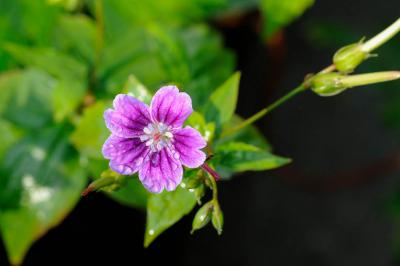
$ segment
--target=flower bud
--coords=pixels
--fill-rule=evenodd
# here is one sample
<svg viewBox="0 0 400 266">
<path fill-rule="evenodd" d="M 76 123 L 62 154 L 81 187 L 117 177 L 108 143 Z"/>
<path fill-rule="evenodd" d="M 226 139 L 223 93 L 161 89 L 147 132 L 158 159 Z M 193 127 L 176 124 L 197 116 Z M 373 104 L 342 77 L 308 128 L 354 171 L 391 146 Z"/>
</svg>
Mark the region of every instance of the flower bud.
<svg viewBox="0 0 400 266">
<path fill-rule="evenodd" d="M 224 219 L 222 210 L 220 208 L 219 204 L 215 204 L 213 210 L 212 216 L 211 219 L 213 226 L 217 231 L 219 235 L 221 235 L 223 230 Z"/>
<path fill-rule="evenodd" d="M 314 77 L 311 80 L 311 89 L 316 93 L 321 96 L 332 96 L 338 94 L 346 89 L 341 83 L 341 79 L 340 78 L 344 76 L 338 73 L 325 73 L 323 74 L 318 74 Z"/>
<path fill-rule="evenodd" d="M 400 71 L 385 71 L 381 72 L 376 72 L 363 74 L 344 76 L 340 78 L 340 82 L 344 87 L 348 88 L 367 85 L 372 84 L 378 83 L 395 80 L 400 78 Z"/>
<path fill-rule="evenodd" d="M 103 172 L 102 171 L 101 177 L 97 179 L 90 183 L 88 187 L 82 192 L 82 196 L 86 196 L 88 194 L 93 191 L 97 191 L 101 190 L 108 191 L 108 192 L 115 191 L 119 189 L 123 186 L 124 186 L 128 177 L 124 175 L 121 175 L 112 171 L 113 170 L 107 170 Z"/>
<path fill-rule="evenodd" d="M 191 235 L 193 232 L 202 228 L 208 224 L 210 220 L 214 205 L 213 201 L 209 201 L 200 208 L 193 219 Z"/>
<path fill-rule="evenodd" d="M 362 50 L 362 43 L 356 43 L 343 47 L 336 52 L 333 58 L 333 62 L 337 70 L 341 72 L 347 73 L 351 72 L 367 58 L 368 58 L 368 53 Z"/>
<path fill-rule="evenodd" d="M 349 88 L 366 85 L 389 81 L 400 79 L 400 71 L 386 71 L 384 72 L 377 72 L 364 74 L 352 75 L 344 75 L 337 73 L 328 73 L 318 74 L 311 79 L 311 88 L 313 91 L 321 96 L 332 96 L 337 94 Z"/>
</svg>

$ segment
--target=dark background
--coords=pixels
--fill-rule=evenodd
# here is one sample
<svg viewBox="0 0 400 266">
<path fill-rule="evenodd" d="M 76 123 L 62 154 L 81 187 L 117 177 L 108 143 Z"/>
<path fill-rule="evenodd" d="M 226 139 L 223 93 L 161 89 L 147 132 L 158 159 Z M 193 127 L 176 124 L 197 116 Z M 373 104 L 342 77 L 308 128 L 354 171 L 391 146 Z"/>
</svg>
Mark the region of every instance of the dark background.
<svg viewBox="0 0 400 266">
<path fill-rule="evenodd" d="M 276 154 L 294 158 L 294 162 L 289 166 L 279 170 L 259 173 L 247 173 L 239 178 L 219 184 L 220 198 L 226 221 L 223 235 L 219 238 L 211 227 L 189 235 L 193 213 L 164 233 L 147 250 L 142 247 L 146 213 L 122 206 L 101 194 L 93 194 L 81 200 L 77 207 L 61 225 L 51 231 L 33 245 L 25 260 L 25 266 L 64 265 L 267 265 L 276 266 L 313 265 L 367 266 L 400 265 L 396 262 L 395 237 L 396 229 L 393 218 L 386 208 L 387 203 L 399 187 L 400 173 L 387 162 L 398 159 L 392 156 L 400 150 L 400 134 L 385 125 L 381 116 L 381 107 L 387 101 L 383 92 L 372 87 L 347 91 L 336 97 L 322 98 L 308 92 L 295 98 L 257 124 L 275 147 Z M 239 115 L 248 116 L 260 109 L 301 82 L 306 74 L 320 69 L 329 64 L 335 49 L 315 45 L 307 36 L 308 29 L 315 23 L 328 21 L 344 25 L 359 35 L 372 36 L 400 16 L 400 0 L 377 1 L 373 0 L 353 1 L 343 0 L 329 1 L 317 0 L 314 6 L 299 20 L 286 29 L 285 33 L 275 38 L 275 42 L 267 47 L 254 31 L 254 21 L 258 14 L 251 14 L 236 28 L 215 25 L 225 36 L 226 44 L 236 52 L 238 59 L 238 68 L 244 72 L 240 90 Z M 0 246 L 0 259 L 5 257 L 4 247 Z M 337 40 L 337 44 L 344 45 L 348 43 Z M 393 86 L 400 87 L 397 81 Z"/>
</svg>

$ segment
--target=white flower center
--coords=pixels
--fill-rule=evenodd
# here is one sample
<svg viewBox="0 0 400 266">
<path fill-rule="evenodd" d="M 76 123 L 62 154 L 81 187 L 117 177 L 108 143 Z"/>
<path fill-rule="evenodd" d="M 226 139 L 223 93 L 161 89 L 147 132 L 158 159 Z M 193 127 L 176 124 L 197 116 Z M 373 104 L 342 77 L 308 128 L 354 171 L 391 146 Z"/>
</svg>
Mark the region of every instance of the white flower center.
<svg viewBox="0 0 400 266">
<path fill-rule="evenodd" d="M 173 136 L 170 127 L 162 123 L 149 123 L 143 130 L 144 134 L 139 137 L 142 142 L 146 142 L 145 145 L 150 147 L 151 151 L 154 152 L 162 150 L 165 147 L 170 146 Z"/>
</svg>

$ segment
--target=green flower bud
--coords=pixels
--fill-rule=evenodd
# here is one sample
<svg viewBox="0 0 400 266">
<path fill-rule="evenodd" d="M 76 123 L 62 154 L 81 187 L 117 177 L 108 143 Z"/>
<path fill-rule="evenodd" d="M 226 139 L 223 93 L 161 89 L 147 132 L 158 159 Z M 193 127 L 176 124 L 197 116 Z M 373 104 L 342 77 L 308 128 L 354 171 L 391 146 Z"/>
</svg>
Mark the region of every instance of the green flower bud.
<svg viewBox="0 0 400 266">
<path fill-rule="evenodd" d="M 313 91 L 321 96 L 332 96 L 337 94 L 349 88 L 366 85 L 389 81 L 400 79 L 400 71 L 387 71 L 383 72 L 377 72 L 364 74 L 352 75 L 344 75 L 337 73 L 329 73 L 317 74 L 315 77 L 311 78 L 311 88 Z"/>
<path fill-rule="evenodd" d="M 219 204 L 215 204 L 214 207 L 211 219 L 213 226 L 217 231 L 219 235 L 221 235 L 223 230 L 224 219 L 222 210 L 220 208 Z"/>
<path fill-rule="evenodd" d="M 366 59 L 368 58 L 368 53 L 362 50 L 362 43 L 356 43 L 343 47 L 336 52 L 333 58 L 333 62 L 336 67 L 336 69 L 340 71 L 341 72 L 347 73 L 351 72 Z"/>
<path fill-rule="evenodd" d="M 119 189 L 126 184 L 126 183 L 128 176 L 122 175 L 119 174 L 111 170 L 107 170 L 103 172 L 102 171 L 101 177 L 97 179 L 90 183 L 88 187 L 82 192 L 82 196 L 86 196 L 88 194 L 93 191 L 97 191 L 102 190 L 110 192 L 115 191 Z"/>
<path fill-rule="evenodd" d="M 326 73 L 322 74 L 318 74 L 314 77 L 311 80 L 311 89 L 316 93 L 321 96 L 332 96 L 338 94 L 346 89 L 341 83 L 341 79 L 342 75 L 338 73 Z"/>
<path fill-rule="evenodd" d="M 348 88 L 367 85 L 372 84 L 390 81 L 395 80 L 400 78 L 400 71 L 385 71 L 383 72 L 375 72 L 371 73 L 354 75 L 344 76 L 340 79 L 340 83 L 345 87 Z"/>
<path fill-rule="evenodd" d="M 191 234 L 193 234 L 193 232 L 202 228 L 207 225 L 210 221 L 214 205 L 213 201 L 209 201 L 200 208 L 196 214 L 193 220 Z"/>
</svg>

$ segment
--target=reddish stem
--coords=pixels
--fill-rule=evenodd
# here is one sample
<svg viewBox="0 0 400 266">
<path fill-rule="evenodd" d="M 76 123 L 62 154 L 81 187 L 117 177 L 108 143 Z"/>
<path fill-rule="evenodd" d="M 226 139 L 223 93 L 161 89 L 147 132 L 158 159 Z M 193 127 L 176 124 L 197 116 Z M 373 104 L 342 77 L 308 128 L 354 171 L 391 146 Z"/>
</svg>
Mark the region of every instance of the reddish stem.
<svg viewBox="0 0 400 266">
<path fill-rule="evenodd" d="M 93 188 L 94 190 L 93 186 L 89 185 L 81 194 L 81 196 L 85 197 L 86 196 L 90 193 L 93 192 Z"/>
<path fill-rule="evenodd" d="M 201 167 L 202 169 L 208 173 L 213 177 L 215 181 L 219 181 L 220 179 L 220 175 L 214 170 L 206 163 L 204 163 Z"/>
</svg>

